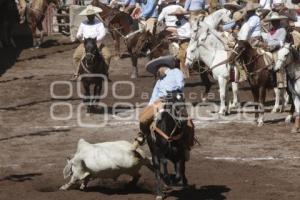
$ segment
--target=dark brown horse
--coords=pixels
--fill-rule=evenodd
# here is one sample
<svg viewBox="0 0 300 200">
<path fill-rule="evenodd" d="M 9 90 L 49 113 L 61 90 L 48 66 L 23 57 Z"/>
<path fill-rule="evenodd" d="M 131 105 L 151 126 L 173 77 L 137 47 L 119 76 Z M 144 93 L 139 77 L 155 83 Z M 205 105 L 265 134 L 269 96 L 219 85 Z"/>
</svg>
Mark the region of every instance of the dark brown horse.
<svg viewBox="0 0 300 200">
<path fill-rule="evenodd" d="M 158 57 L 165 54 L 165 53 L 168 48 L 168 43 L 165 39 L 167 33 L 163 31 L 157 35 L 153 36 L 149 33 L 145 32 L 141 32 L 137 33 L 130 37 L 125 39 L 125 36 L 132 32 L 138 30 L 133 26 L 134 21 L 128 13 L 122 12 L 117 9 L 109 7 L 104 4 L 99 2 L 99 0 L 93 0 L 92 5 L 99 7 L 103 10 L 100 14 L 101 18 L 103 19 L 111 34 L 114 41 L 116 53 L 120 57 L 120 42 L 121 38 L 123 38 L 126 46 L 131 58 L 133 69 L 131 74 L 131 78 L 136 78 L 138 75 L 138 71 L 137 67 L 138 57 L 142 54 L 144 54 L 144 50 L 150 49 L 150 53 L 148 55 L 150 59 Z"/>
<path fill-rule="evenodd" d="M 32 0 L 32 1 L 29 6 L 28 4 L 26 7 L 25 14 L 26 12 L 26 20 L 31 30 L 33 38 L 33 46 L 38 47 L 42 44 L 43 40 L 43 28 L 42 23 L 45 17 L 45 12 L 46 14 L 47 9 L 51 2 L 57 6 L 59 5 L 60 0 Z M 40 35 L 38 40 L 36 32 L 38 28 Z"/>
<path fill-rule="evenodd" d="M 147 55 L 150 60 L 154 58 L 168 54 L 169 42 L 166 38 L 169 33 L 165 31 L 163 31 L 155 35 L 153 35 L 148 32 L 142 32 L 138 33 L 131 37 L 127 39 L 127 48 L 131 58 L 133 69 L 132 73 L 131 74 L 131 78 L 137 78 L 138 74 L 138 59 L 141 54 Z M 149 49 L 148 54 L 144 53 Z"/>
<path fill-rule="evenodd" d="M 79 73 L 81 73 L 80 78 L 82 85 L 84 98 L 83 99 L 87 106 L 87 113 L 93 112 L 97 105 L 95 105 L 99 102 L 102 88 L 103 81 L 107 78 L 106 68 L 105 66 L 106 64 L 103 57 L 98 50 L 96 38 L 86 38 L 84 41 L 85 53 L 80 63 L 80 68 Z"/>
<path fill-rule="evenodd" d="M 90 3 L 94 6 L 100 7 L 102 10 L 101 14 L 100 12 L 100 17 L 103 19 L 105 24 L 108 28 L 114 41 L 115 49 L 117 57 L 118 55 L 119 57 L 121 53 L 120 50 L 120 42 L 122 37 L 124 38 L 126 35 L 135 30 L 134 29 L 133 25 L 132 27 L 133 21 L 130 15 L 124 12 L 119 11 L 118 9 L 112 8 L 102 3 L 98 0 L 94 0 Z"/>
<path fill-rule="evenodd" d="M 274 87 L 275 80 L 274 72 L 270 71 L 268 65 L 266 65 L 262 54 L 259 54 L 255 48 L 252 48 L 248 42 L 240 42 L 238 46 L 238 51 L 236 52 L 241 52 L 240 57 L 239 55 L 239 60 L 242 64 L 246 72 L 248 81 L 251 88 L 252 93 L 254 101 L 257 105 L 255 106 L 256 110 L 255 117 L 257 120 L 259 126 L 263 126 L 264 109 L 263 107 L 265 103 L 266 94 L 266 90 Z M 259 105 L 262 110 L 258 110 Z"/>
</svg>

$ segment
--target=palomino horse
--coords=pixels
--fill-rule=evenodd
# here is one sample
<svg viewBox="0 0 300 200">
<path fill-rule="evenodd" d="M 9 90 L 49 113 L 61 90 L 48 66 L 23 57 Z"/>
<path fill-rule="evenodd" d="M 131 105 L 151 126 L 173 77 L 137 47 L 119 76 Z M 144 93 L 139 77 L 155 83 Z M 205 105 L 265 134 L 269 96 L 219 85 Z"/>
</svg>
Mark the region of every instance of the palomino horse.
<svg viewBox="0 0 300 200">
<path fill-rule="evenodd" d="M 230 79 L 230 70 L 231 66 L 228 64 L 219 64 L 225 61 L 230 57 L 229 52 L 225 50 L 225 45 L 221 39 L 220 39 L 216 30 L 212 28 L 204 22 L 203 23 L 200 19 L 197 24 L 198 28 L 193 30 L 192 36 L 187 50 L 186 61 L 186 67 L 192 66 L 193 63 L 199 60 L 203 62 L 209 69 L 212 73 L 214 79 L 218 81 L 220 94 L 220 99 L 221 103 L 219 111 L 219 114 L 226 114 L 227 110 L 227 86 Z M 233 93 L 233 103 L 238 105 L 237 87 L 232 87 Z"/>
<path fill-rule="evenodd" d="M 57 7 L 59 5 L 59 1 L 61 0 L 32 0 L 32 1 L 29 6 L 28 4 L 26 7 L 25 14 L 26 12 L 26 20 L 31 30 L 33 38 L 33 46 L 38 47 L 42 44 L 43 40 L 43 30 L 42 23 L 44 19 L 45 15 L 45 14 L 50 3 L 54 3 Z M 37 38 L 36 30 L 38 29 L 40 33 L 40 35 L 39 40 L 35 39 Z"/>
<path fill-rule="evenodd" d="M 96 38 L 85 38 L 84 41 L 85 53 L 80 63 L 80 68 L 79 72 L 83 90 L 84 100 L 85 103 L 88 103 L 87 108 L 87 113 L 91 113 L 94 109 L 99 101 L 102 88 L 103 81 L 107 78 L 106 65 L 102 55 L 99 52 L 96 41 Z"/>
<path fill-rule="evenodd" d="M 153 131 L 151 134 L 147 134 L 147 142 L 152 156 L 152 160 L 156 178 L 157 183 L 156 187 L 156 191 L 157 195 L 156 199 L 159 200 L 163 199 L 163 186 L 162 177 L 164 182 L 168 185 L 176 185 L 185 187 L 188 183 L 187 179 L 185 175 L 185 167 L 186 155 L 187 147 L 188 133 L 183 130 L 187 123 L 187 114 L 185 105 L 184 101 L 184 97 L 182 93 L 177 91 L 175 91 L 168 94 L 165 100 L 165 105 L 163 110 L 158 117 L 158 120 L 155 122 Z M 174 164 L 175 170 L 175 177 L 176 178 L 172 179 L 168 172 L 168 159 Z M 161 166 L 163 166 L 163 173 L 161 173 Z"/>
<path fill-rule="evenodd" d="M 94 0 L 90 3 L 94 6 L 100 7 L 102 10 L 101 14 L 100 12 L 100 17 L 103 19 L 105 24 L 108 28 L 114 41 L 116 54 L 118 56 L 120 56 L 120 43 L 121 37 L 124 37 L 131 32 L 135 30 L 134 29 L 132 25 L 133 21 L 130 15 L 124 12 L 122 12 L 117 9 L 112 8 L 102 3 L 98 0 Z"/>
<path fill-rule="evenodd" d="M 254 101 L 257 105 L 255 106 L 256 110 L 255 117 L 257 120 L 258 126 L 262 126 L 264 122 L 264 110 L 263 108 L 265 103 L 266 93 L 267 88 L 274 88 L 274 82 L 275 77 L 273 72 L 269 70 L 269 65 L 265 64 L 264 57 L 263 59 L 263 54 L 258 53 L 257 49 L 251 47 L 249 43 L 244 41 L 240 41 L 236 49 L 236 51 L 240 53 L 239 58 L 240 63 L 244 66 L 244 70 L 246 71 L 248 81 L 251 88 L 252 93 Z M 263 110 L 258 110 L 259 105 Z"/>
</svg>

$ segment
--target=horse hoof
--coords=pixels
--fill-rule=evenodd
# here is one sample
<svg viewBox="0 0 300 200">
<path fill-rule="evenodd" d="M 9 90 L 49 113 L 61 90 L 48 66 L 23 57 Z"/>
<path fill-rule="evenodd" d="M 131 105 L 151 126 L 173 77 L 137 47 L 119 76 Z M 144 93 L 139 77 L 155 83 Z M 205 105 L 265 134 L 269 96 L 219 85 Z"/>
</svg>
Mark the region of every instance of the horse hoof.
<svg viewBox="0 0 300 200">
<path fill-rule="evenodd" d="M 258 122 L 257 125 L 259 127 L 261 127 L 265 124 L 262 122 Z"/>
<path fill-rule="evenodd" d="M 132 73 L 130 77 L 132 79 L 136 79 L 137 77 L 137 73 Z"/>
<path fill-rule="evenodd" d="M 156 200 L 163 200 L 163 196 L 156 196 Z"/>
<path fill-rule="evenodd" d="M 271 112 L 273 113 L 277 113 L 281 110 L 279 108 L 275 107 L 274 107 Z"/>
<path fill-rule="evenodd" d="M 300 133 L 300 129 L 295 127 L 293 127 L 291 131 L 292 134 L 299 133 Z"/>
<path fill-rule="evenodd" d="M 285 123 L 291 123 L 292 121 L 292 115 L 288 115 L 285 119 Z"/>
</svg>

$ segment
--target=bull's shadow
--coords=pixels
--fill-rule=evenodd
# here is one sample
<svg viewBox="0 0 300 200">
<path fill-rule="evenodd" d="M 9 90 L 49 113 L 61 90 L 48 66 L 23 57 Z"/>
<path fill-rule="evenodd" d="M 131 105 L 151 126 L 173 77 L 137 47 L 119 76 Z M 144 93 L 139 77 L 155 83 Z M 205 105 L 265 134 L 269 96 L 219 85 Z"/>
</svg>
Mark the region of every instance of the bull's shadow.
<svg viewBox="0 0 300 200">
<path fill-rule="evenodd" d="M 187 189 L 183 190 L 176 190 L 171 192 L 166 195 L 168 196 L 174 197 L 178 200 L 225 200 L 226 198 L 224 194 L 224 193 L 228 193 L 231 189 L 226 186 L 222 185 L 210 185 L 206 186 L 203 186 L 199 188 L 192 186 Z"/>
</svg>

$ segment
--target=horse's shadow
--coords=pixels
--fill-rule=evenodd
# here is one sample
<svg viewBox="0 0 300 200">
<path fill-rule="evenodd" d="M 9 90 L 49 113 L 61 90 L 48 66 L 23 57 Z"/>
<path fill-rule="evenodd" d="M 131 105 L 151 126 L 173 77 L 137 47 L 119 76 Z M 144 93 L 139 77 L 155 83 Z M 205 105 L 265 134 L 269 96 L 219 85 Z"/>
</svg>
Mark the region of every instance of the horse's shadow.
<svg viewBox="0 0 300 200">
<path fill-rule="evenodd" d="M 93 186 L 86 188 L 85 192 L 100 192 L 107 195 L 112 195 L 116 194 L 120 195 L 137 194 L 152 194 L 152 190 L 140 185 L 133 185 L 129 184 L 124 186 L 116 188 L 112 188 L 103 186 Z"/>
<path fill-rule="evenodd" d="M 226 193 L 230 191 L 231 189 L 224 185 L 209 185 L 207 186 L 203 186 L 199 188 L 197 188 L 194 186 L 190 186 L 189 188 L 182 190 L 175 190 L 167 194 L 169 195 L 166 196 L 171 196 L 176 198 L 178 200 L 204 200 L 225 200 L 226 198 L 223 193 Z"/>
</svg>

